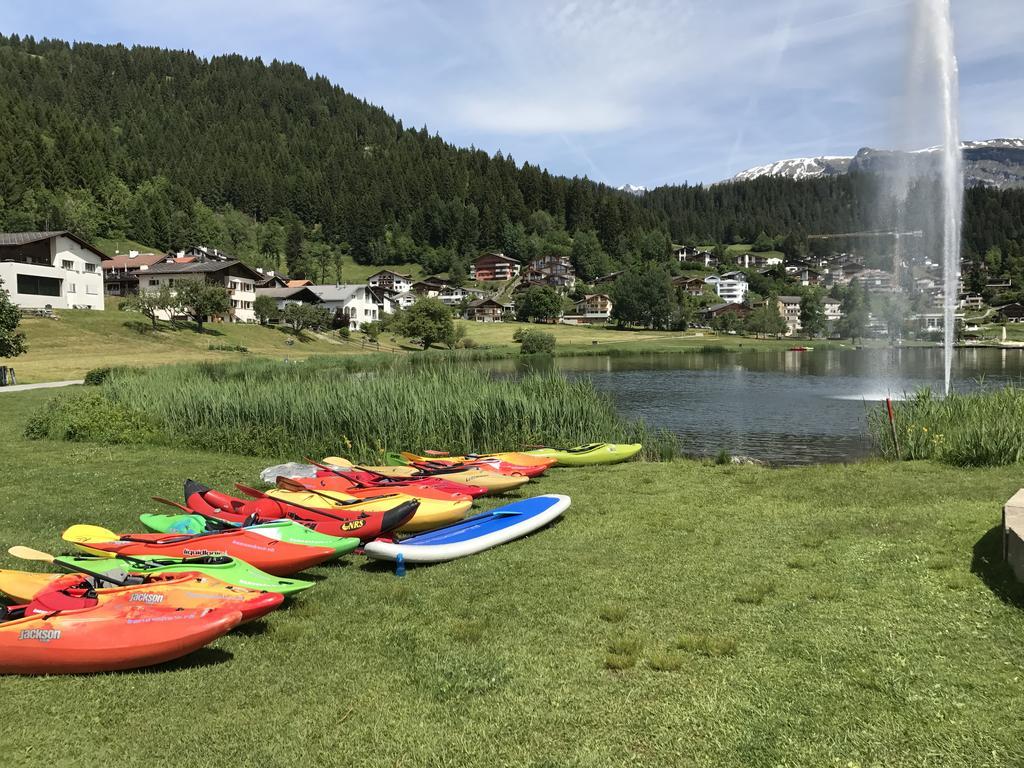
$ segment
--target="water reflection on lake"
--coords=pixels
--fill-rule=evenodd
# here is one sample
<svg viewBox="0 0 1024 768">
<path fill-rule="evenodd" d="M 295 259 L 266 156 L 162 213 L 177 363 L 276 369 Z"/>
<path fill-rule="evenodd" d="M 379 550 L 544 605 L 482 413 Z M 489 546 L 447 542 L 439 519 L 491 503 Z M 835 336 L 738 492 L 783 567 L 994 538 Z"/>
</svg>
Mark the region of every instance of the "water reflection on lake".
<svg viewBox="0 0 1024 768">
<path fill-rule="evenodd" d="M 941 348 L 908 348 L 904 349 L 787 351 L 754 349 L 725 353 L 687 353 L 606 357 L 550 358 L 543 362 L 499 361 L 494 368 L 512 373 L 529 367 L 554 368 L 572 376 L 588 376 L 599 390 L 609 393 L 623 414 L 669 430 L 682 437 L 687 453 L 710 455 L 723 450 L 776 463 L 806 463 L 842 461 L 870 454 L 871 446 L 866 433 L 866 409 L 877 408 L 886 396 L 898 397 L 926 386 L 941 393 L 943 372 Z M 957 349 L 953 367 L 955 387 L 961 391 L 1021 382 L 1024 371 L 1024 349 Z"/>
</svg>

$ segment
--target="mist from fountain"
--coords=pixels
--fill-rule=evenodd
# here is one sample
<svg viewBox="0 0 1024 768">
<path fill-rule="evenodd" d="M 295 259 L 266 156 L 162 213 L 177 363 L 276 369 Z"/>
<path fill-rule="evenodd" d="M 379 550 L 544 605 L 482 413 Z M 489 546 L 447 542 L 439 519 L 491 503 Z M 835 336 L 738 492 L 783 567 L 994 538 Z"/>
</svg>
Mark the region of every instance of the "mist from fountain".
<svg viewBox="0 0 1024 768">
<path fill-rule="evenodd" d="M 963 206 L 963 176 L 959 126 L 959 108 L 958 69 L 955 55 L 950 0 L 916 0 L 913 10 L 912 44 L 908 61 L 907 93 L 903 103 L 903 136 L 908 148 L 920 148 L 938 142 L 938 163 L 928 172 L 937 171 L 938 184 L 920 183 L 921 166 L 911 157 L 904 167 L 907 172 L 896 174 L 894 196 L 897 200 L 897 229 L 911 229 L 911 216 L 931 231 L 923 243 L 927 253 L 941 253 L 943 281 L 943 319 L 944 391 L 948 394 L 952 384 L 952 361 L 955 336 L 955 311 L 957 307 Z"/>
</svg>

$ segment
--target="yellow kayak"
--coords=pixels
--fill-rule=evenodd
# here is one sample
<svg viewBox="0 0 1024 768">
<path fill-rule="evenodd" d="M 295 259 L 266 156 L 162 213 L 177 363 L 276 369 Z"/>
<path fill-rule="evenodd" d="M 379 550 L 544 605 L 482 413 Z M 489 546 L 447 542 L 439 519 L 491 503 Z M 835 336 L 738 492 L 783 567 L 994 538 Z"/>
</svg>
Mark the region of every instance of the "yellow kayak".
<svg viewBox="0 0 1024 768">
<path fill-rule="evenodd" d="M 412 533 L 425 531 L 460 521 L 473 504 L 471 499 L 461 501 L 438 499 L 426 499 L 418 498 L 419 505 L 409 522 L 396 530 L 400 533 Z M 267 496 L 281 501 L 313 508 L 351 510 L 352 506 L 333 502 L 348 502 L 358 498 L 342 492 L 332 491 L 319 491 L 313 492 L 272 489 L 265 492 Z M 363 500 L 359 507 L 362 511 L 385 511 L 414 498 L 403 494 L 390 494 L 378 501 Z"/>
<path fill-rule="evenodd" d="M 44 588 L 54 581 L 61 578 L 67 574 L 41 573 L 12 570 L 0 569 L 0 594 L 16 603 L 28 603 Z"/>
<path fill-rule="evenodd" d="M 435 476 L 451 481 L 467 485 L 473 485 L 487 489 L 488 493 L 503 493 L 521 486 L 530 481 L 527 476 L 511 475 L 504 475 L 482 468 L 468 469 L 442 473 Z M 364 468 L 370 471 L 387 477 L 400 478 L 413 478 L 419 476 L 419 470 L 411 466 L 372 466 Z M 351 462 L 341 457 L 326 457 L 322 463 L 342 467 L 353 466 Z"/>
<path fill-rule="evenodd" d="M 588 466 L 619 463 L 630 459 L 637 455 L 642 449 L 642 444 L 628 444 L 594 443 L 570 448 L 542 448 L 529 452 L 537 457 L 556 459 L 559 466 Z"/>
</svg>

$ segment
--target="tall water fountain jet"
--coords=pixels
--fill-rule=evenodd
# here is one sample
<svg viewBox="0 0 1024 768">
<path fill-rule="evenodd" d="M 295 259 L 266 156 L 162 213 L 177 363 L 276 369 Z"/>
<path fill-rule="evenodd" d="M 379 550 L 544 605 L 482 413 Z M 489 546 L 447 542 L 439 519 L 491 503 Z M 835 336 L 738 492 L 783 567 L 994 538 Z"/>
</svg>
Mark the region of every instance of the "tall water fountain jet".
<svg viewBox="0 0 1024 768">
<path fill-rule="evenodd" d="M 914 12 L 914 42 L 910 63 L 908 86 L 911 90 L 905 103 L 916 114 L 905 114 L 905 121 L 935 120 L 940 137 L 938 171 L 939 186 L 938 199 L 931 202 L 937 209 L 935 215 L 926 217 L 941 233 L 941 248 L 943 271 L 944 391 L 948 394 L 951 388 L 953 345 L 955 337 L 955 310 L 957 306 L 963 205 L 963 177 L 959 125 L 958 67 L 955 55 L 950 5 L 950 0 L 916 0 Z M 932 126 L 923 126 L 930 139 L 935 134 Z M 930 109 L 922 103 L 925 99 L 934 101 Z M 922 135 L 919 130 L 911 130 L 910 134 Z"/>
</svg>

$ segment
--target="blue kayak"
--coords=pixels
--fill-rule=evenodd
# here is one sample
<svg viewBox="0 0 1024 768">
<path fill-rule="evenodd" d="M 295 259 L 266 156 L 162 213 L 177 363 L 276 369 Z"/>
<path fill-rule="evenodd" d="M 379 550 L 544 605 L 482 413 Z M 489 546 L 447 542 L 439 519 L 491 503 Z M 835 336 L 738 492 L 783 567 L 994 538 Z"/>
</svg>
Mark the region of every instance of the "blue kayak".
<svg viewBox="0 0 1024 768">
<path fill-rule="evenodd" d="M 524 536 L 548 524 L 561 515 L 571 502 L 570 496 L 556 494 L 546 494 L 525 499 L 476 515 L 454 524 L 410 537 L 399 542 L 372 541 L 364 546 L 364 553 L 371 558 L 394 561 L 401 555 L 405 563 L 434 563 L 464 557 Z"/>
</svg>

